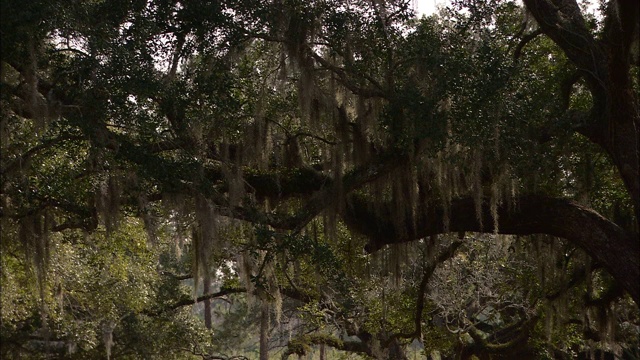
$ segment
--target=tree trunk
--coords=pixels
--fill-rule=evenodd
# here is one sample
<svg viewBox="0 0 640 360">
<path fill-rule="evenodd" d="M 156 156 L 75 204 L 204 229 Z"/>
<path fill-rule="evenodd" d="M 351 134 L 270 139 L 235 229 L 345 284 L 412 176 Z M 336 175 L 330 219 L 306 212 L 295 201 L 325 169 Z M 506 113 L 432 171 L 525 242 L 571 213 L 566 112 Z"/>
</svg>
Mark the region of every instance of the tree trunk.
<svg viewBox="0 0 640 360">
<path fill-rule="evenodd" d="M 534 17 L 543 33 L 556 43 L 579 70 L 579 75 L 585 79 L 591 93 L 593 101 L 588 124 L 575 124 L 578 131 L 590 140 L 604 149 L 611 157 L 632 200 L 636 217 L 636 235 L 640 227 L 640 114 L 637 96 L 631 81 L 631 49 L 637 41 L 638 21 L 640 14 L 640 5 L 637 1 L 615 0 L 610 1 L 605 16 L 604 35 L 599 39 L 595 39 L 588 27 L 575 0 L 524 0 L 525 5 Z"/>
<path fill-rule="evenodd" d="M 266 301 L 262 301 L 261 305 L 260 328 L 260 349 L 259 347 L 260 355 L 260 360 L 269 360 L 269 306 Z"/>
<path fill-rule="evenodd" d="M 204 316 L 205 326 L 208 330 L 212 328 L 211 305 L 211 300 L 206 298 L 203 302 L 204 306 Z M 203 282 L 203 294 L 205 295 L 210 294 L 210 284 L 209 277 L 205 275 L 205 278 Z"/>
<path fill-rule="evenodd" d="M 387 359 L 394 360 L 408 360 L 408 359 L 403 348 L 399 343 L 397 340 L 393 340 L 389 347 L 388 352 L 389 350 L 389 358 Z"/>
</svg>

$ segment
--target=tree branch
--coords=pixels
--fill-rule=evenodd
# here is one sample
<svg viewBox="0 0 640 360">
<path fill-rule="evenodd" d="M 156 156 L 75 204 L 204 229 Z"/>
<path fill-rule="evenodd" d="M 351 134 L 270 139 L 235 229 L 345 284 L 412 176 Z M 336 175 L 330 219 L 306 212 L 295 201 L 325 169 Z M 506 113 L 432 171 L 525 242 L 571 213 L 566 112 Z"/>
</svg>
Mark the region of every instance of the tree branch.
<svg viewBox="0 0 640 360">
<path fill-rule="evenodd" d="M 423 269 L 423 275 L 418 290 L 418 296 L 416 302 L 416 309 L 414 319 L 414 331 L 410 333 L 403 333 L 392 336 L 389 339 L 386 343 L 388 344 L 398 338 L 403 338 L 407 339 L 420 338 L 422 334 L 422 314 L 424 309 L 424 305 L 426 297 L 426 289 L 429 282 L 438 265 L 444 262 L 454 256 L 457 250 L 463 243 L 463 241 L 454 241 L 448 246 L 434 259 Z"/>
<path fill-rule="evenodd" d="M 637 98 L 634 94 L 630 71 L 630 48 L 638 26 L 638 17 L 640 13 L 640 4 L 636 1 L 613 0 L 608 3 L 602 40 L 596 41 L 587 27 L 576 0 L 524 0 L 526 7 L 536 19 L 541 30 L 561 48 L 565 54 L 576 66 L 588 85 L 593 101 L 590 117 L 592 128 L 587 133 L 589 139 L 603 148 L 612 158 L 632 199 L 636 218 L 636 232 L 640 225 L 640 149 L 640 112 Z"/>
<path fill-rule="evenodd" d="M 354 341 L 344 341 L 331 335 L 325 334 L 311 334 L 309 335 L 304 335 L 290 341 L 287 346 L 287 350 L 283 353 L 281 359 L 285 360 L 291 355 L 295 354 L 299 356 L 305 356 L 310 349 L 310 345 L 318 345 L 322 344 L 327 345 L 342 351 L 353 352 L 368 355 L 372 355 L 371 350 L 364 342 Z"/>
<path fill-rule="evenodd" d="M 2 169 L 3 181 L 4 181 L 16 171 L 22 170 L 22 168 L 27 166 L 30 160 L 41 152 L 56 146 L 58 146 L 67 141 L 81 141 L 86 139 L 82 136 L 64 135 L 59 137 L 45 140 L 39 144 L 28 150 L 26 152 L 10 162 Z"/>
<path fill-rule="evenodd" d="M 496 343 L 487 341 L 483 333 L 472 324 L 470 324 L 469 331 L 469 335 L 473 338 L 475 345 L 485 350 L 490 353 L 504 353 L 515 348 L 519 345 L 527 340 L 530 332 L 538 320 L 538 315 L 508 327 L 511 329 L 506 334 L 510 339 L 504 342 Z"/>
<path fill-rule="evenodd" d="M 176 303 L 169 305 L 162 309 L 153 311 L 144 311 L 145 314 L 151 316 L 156 316 L 162 313 L 174 310 L 184 306 L 192 305 L 203 301 L 222 297 L 227 295 L 246 292 L 246 289 L 242 288 L 222 288 L 221 290 L 215 293 L 206 294 L 196 298 L 197 299 L 189 298 L 185 298 L 176 302 Z"/>
<path fill-rule="evenodd" d="M 640 305 L 640 243 L 618 226 L 592 210 L 569 200 L 536 195 L 524 195 L 514 199 L 515 206 L 511 207 L 507 204 L 502 204 L 498 207 L 499 229 L 493 229 L 493 219 L 489 206 L 490 202 L 488 198 L 483 199 L 481 213 L 483 228 L 476 219 L 475 204 L 473 198 L 464 198 L 451 201 L 449 213 L 449 231 L 454 232 L 465 231 L 525 235 L 542 233 L 566 239 L 584 250 L 604 267 L 630 294 L 636 303 Z M 419 206 L 414 226 L 411 221 L 406 225 L 407 229 L 397 229 L 392 220 L 390 204 L 374 207 L 366 198 L 355 196 L 350 197 L 342 218 L 349 227 L 369 237 L 365 250 L 369 252 L 377 251 L 387 244 L 405 242 L 444 232 L 445 212 L 442 206 L 429 207 Z"/>
<path fill-rule="evenodd" d="M 575 0 L 559 0 L 555 1 L 545 0 L 524 0 L 525 5 L 537 21 L 541 31 L 549 37 L 564 51 L 568 58 L 590 77 L 591 83 L 595 85 L 603 86 L 606 78 L 606 70 L 602 61 L 605 57 L 601 49 L 597 44 L 587 27 L 578 5 Z"/>
<path fill-rule="evenodd" d="M 520 58 L 522 50 L 527 44 L 533 40 L 538 36 L 543 33 L 541 29 L 537 29 L 531 33 L 528 34 L 523 37 L 516 47 L 514 51 L 514 59 L 517 60 Z"/>
</svg>

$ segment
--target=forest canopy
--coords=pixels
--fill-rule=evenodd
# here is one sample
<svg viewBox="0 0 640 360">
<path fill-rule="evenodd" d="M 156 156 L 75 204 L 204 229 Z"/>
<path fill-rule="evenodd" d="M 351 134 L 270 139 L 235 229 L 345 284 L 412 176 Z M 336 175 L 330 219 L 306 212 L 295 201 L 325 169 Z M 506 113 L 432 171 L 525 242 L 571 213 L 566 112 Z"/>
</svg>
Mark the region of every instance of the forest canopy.
<svg viewBox="0 0 640 360">
<path fill-rule="evenodd" d="M 416 17 L 410 0 L 188 0 L 78 0 L 28 1 L 5 0 L 1 2 L 0 115 L 0 246 L 0 358 L 214 359 L 331 358 L 408 359 L 410 355 L 433 359 L 507 359 L 640 358 L 640 168 L 640 2 L 623 0 L 603 1 L 597 5 L 569 0 L 453 0 L 432 16 Z"/>
</svg>

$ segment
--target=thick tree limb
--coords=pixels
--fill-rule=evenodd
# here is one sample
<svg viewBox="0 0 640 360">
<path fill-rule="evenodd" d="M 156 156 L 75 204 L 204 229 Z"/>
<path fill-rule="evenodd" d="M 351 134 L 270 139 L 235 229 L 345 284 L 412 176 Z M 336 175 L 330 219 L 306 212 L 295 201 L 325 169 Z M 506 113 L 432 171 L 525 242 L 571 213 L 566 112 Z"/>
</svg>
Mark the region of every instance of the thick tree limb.
<svg viewBox="0 0 640 360">
<path fill-rule="evenodd" d="M 388 151 L 378 156 L 375 160 L 355 168 L 344 175 L 340 181 L 327 182 L 329 186 L 323 186 L 321 191 L 317 191 L 295 215 L 289 216 L 276 216 L 264 217 L 268 224 L 275 228 L 291 230 L 295 232 L 299 231 L 324 210 L 337 201 L 341 201 L 342 196 L 371 182 L 390 172 L 403 164 L 403 157 L 392 151 Z"/>
<path fill-rule="evenodd" d="M 498 207 L 499 229 L 493 229 L 493 220 L 489 207 L 489 199 L 483 200 L 481 217 L 486 227 L 481 227 L 476 219 L 475 204 L 472 198 L 464 198 L 452 201 L 450 206 L 449 231 L 454 232 L 465 231 L 525 235 L 542 233 L 566 239 L 583 249 L 606 269 L 632 297 L 636 303 L 640 305 L 640 243 L 618 226 L 592 210 L 569 200 L 536 195 L 525 195 L 514 199 L 515 205 L 511 209 L 506 203 Z M 406 224 L 408 229 L 397 229 L 392 219 L 390 206 L 375 207 L 362 197 L 353 196 L 349 199 L 343 218 L 348 226 L 368 236 L 370 240 L 366 247 L 367 252 L 374 252 L 388 244 L 406 242 L 445 232 L 444 222 L 445 216 L 444 209 L 440 206 L 418 209 L 415 224 Z"/>
<path fill-rule="evenodd" d="M 525 5 L 535 18 L 541 30 L 561 48 L 566 55 L 576 66 L 588 85 L 593 101 L 588 129 L 583 134 L 600 146 L 611 156 L 632 199 L 636 217 L 636 232 L 640 226 L 640 111 L 637 97 L 632 86 L 630 71 L 631 56 L 630 49 L 638 30 L 638 18 L 640 18 L 640 4 L 636 1 L 613 0 L 609 2 L 605 20 L 604 36 L 600 40 L 596 40 L 587 27 L 576 0 L 524 0 Z"/>
<path fill-rule="evenodd" d="M 577 65 L 579 69 L 587 73 L 593 82 L 603 84 L 606 77 L 606 70 L 601 63 L 594 62 L 594 58 L 600 59 L 604 56 L 601 49 L 587 27 L 578 5 L 575 0 L 560 0 L 556 1 L 546 0 L 525 0 L 524 3 L 536 20 L 541 30 L 557 44 L 565 53 L 569 59 Z"/>
</svg>

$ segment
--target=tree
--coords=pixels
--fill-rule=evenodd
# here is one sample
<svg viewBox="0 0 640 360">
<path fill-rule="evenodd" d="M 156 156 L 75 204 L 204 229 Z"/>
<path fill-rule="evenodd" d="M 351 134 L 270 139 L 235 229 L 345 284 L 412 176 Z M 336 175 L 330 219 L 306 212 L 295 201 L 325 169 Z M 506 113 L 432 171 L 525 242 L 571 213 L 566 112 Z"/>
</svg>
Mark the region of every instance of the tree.
<svg viewBox="0 0 640 360">
<path fill-rule="evenodd" d="M 50 270 L 48 254 L 52 234 L 80 231 L 112 237 L 128 218 L 140 218 L 152 243 L 172 237 L 190 243 L 194 286 L 211 294 L 217 267 L 232 261 L 248 295 L 279 308 L 286 290 L 286 266 L 303 267 L 320 259 L 295 260 L 300 246 L 318 250 L 348 244 L 375 253 L 443 234 L 473 232 L 529 236 L 540 234 L 565 239 L 592 257 L 596 268 L 602 267 L 623 290 L 638 304 L 640 300 L 638 121 L 638 4 L 620 0 L 606 3 L 602 19 L 586 19 L 575 1 L 525 0 L 526 10 L 536 21 L 522 20 L 518 6 L 509 2 L 459 2 L 437 17 L 414 20 L 408 1 L 375 1 L 183 2 L 155 1 L 2 2 L 2 246 L 13 249 L 23 244 L 43 285 Z M 383 340 L 389 349 L 400 344 L 397 333 L 382 327 L 359 335 Z M 203 294 L 206 325 L 212 326 L 210 298 Z M 405 338 L 420 337 L 422 319 L 417 317 L 414 329 Z M 604 307 L 626 295 L 618 292 L 602 299 Z M 318 294 L 297 294 L 309 304 Z M 419 280 L 416 308 L 425 288 Z M 42 299 L 51 290 L 40 285 Z M 341 261 L 330 265 L 343 270 Z"/>
</svg>

